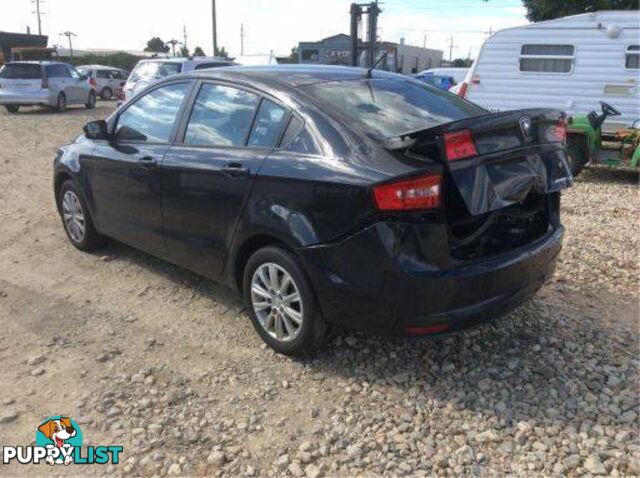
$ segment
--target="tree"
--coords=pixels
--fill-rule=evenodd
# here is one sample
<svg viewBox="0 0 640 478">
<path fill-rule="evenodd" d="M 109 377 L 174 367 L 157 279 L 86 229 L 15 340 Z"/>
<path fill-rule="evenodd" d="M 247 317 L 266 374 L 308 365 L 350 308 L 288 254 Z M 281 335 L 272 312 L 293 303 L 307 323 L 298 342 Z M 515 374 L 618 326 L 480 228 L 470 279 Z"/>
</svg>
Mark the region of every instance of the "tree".
<svg viewBox="0 0 640 478">
<path fill-rule="evenodd" d="M 197 57 L 200 56 L 206 56 L 203 50 L 200 46 L 196 46 L 193 52 L 193 55 Z"/>
<path fill-rule="evenodd" d="M 161 38 L 157 37 L 152 37 L 147 43 L 147 47 L 143 50 L 147 52 L 163 53 L 167 53 L 170 49 Z"/>
<path fill-rule="evenodd" d="M 190 53 L 187 47 L 186 46 L 182 46 L 180 49 L 180 56 L 185 57 L 189 57 L 190 55 Z"/>
<path fill-rule="evenodd" d="M 223 58 L 228 58 L 229 55 L 224 46 L 215 49 L 214 56 L 220 57 Z"/>
<path fill-rule="evenodd" d="M 533 22 L 543 21 L 565 16 L 602 10 L 636 10 L 640 9 L 640 2 L 637 0 L 565 0 L 561 1 L 555 0 L 523 0 L 523 4 L 527 11 L 527 19 Z"/>
<path fill-rule="evenodd" d="M 451 65 L 452 67 L 456 67 L 463 68 L 470 67 L 472 63 L 472 60 L 468 58 L 458 58 L 453 60 Z"/>
</svg>

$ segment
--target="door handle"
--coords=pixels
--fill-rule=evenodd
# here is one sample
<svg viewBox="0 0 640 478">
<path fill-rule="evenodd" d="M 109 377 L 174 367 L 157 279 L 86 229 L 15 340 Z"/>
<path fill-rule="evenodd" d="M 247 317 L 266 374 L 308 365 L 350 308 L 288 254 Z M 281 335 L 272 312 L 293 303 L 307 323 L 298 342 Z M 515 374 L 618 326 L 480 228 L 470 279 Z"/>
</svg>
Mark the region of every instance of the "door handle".
<svg viewBox="0 0 640 478">
<path fill-rule="evenodd" d="M 138 164 L 144 167 L 149 169 L 154 168 L 157 164 L 157 160 L 154 158 L 150 156 L 145 156 L 138 159 Z"/>
<path fill-rule="evenodd" d="M 222 171 L 225 175 L 232 177 L 236 177 L 245 176 L 249 175 L 250 171 L 248 167 L 240 163 L 236 162 L 231 162 L 223 164 Z"/>
</svg>

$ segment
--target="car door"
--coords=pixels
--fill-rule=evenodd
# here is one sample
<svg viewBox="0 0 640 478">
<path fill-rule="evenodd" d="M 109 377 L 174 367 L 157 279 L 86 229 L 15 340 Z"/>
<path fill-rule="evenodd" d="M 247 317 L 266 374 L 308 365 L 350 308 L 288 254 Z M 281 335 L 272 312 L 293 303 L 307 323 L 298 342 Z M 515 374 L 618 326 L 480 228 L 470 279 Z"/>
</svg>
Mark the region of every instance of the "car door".
<svg viewBox="0 0 640 478">
<path fill-rule="evenodd" d="M 210 278 L 221 275 L 226 254 L 232 240 L 235 229 L 261 164 L 277 142 L 288 111 L 282 106 L 256 92 L 229 84 L 202 82 L 199 86 L 189 115 L 185 115 L 177 143 L 169 149 L 161 166 L 165 238 L 169 254 L 173 261 Z"/>
<path fill-rule="evenodd" d="M 192 85 L 191 81 L 180 81 L 162 85 L 148 92 L 124 108 L 114 120 L 113 139 L 96 142 L 93 154 L 83 165 L 88 174 L 89 188 L 92 193 L 95 220 L 99 230 L 109 236 L 154 254 L 163 255 L 166 249 L 163 242 L 160 178 L 158 167 L 175 135 L 177 122 L 185 99 Z"/>
<path fill-rule="evenodd" d="M 71 66 L 67 66 L 69 74 L 69 87 L 71 92 L 71 96 L 67 96 L 68 103 L 87 103 L 89 92 L 91 88 L 87 79 L 83 78 L 77 70 Z"/>
</svg>

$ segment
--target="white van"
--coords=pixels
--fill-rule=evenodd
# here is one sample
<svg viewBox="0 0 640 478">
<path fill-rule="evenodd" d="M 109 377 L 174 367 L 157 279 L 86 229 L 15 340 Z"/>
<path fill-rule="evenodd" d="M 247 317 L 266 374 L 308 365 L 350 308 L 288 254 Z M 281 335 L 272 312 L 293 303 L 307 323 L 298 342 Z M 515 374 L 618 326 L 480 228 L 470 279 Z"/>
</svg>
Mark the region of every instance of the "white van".
<svg viewBox="0 0 640 478">
<path fill-rule="evenodd" d="M 640 11 L 598 11 L 501 30 L 486 40 L 462 85 L 458 89 L 458 94 L 486 108 L 497 111 L 523 108 L 548 107 L 562 109 L 571 115 L 583 114 L 600 109 L 598 101 L 605 101 L 621 111 L 622 115 L 608 118 L 603 127 L 604 132 L 611 132 L 632 123 L 640 117 Z"/>
</svg>

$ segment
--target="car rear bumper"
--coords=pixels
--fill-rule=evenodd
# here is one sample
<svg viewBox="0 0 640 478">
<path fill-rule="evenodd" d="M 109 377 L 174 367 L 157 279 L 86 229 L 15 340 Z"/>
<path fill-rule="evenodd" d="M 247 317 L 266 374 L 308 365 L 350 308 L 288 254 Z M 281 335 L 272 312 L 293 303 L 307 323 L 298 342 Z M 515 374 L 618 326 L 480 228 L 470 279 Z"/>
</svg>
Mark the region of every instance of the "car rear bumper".
<svg viewBox="0 0 640 478">
<path fill-rule="evenodd" d="M 0 92 L 0 104 L 5 105 L 38 105 L 42 104 L 47 105 L 51 105 L 55 104 L 51 99 L 48 90 L 44 90 L 41 92 L 10 92 L 4 91 Z"/>
<path fill-rule="evenodd" d="M 311 279 L 324 315 L 329 321 L 354 328 L 415 335 L 434 333 L 446 333 L 492 319 L 514 308 L 534 294 L 553 273 L 563 237 L 563 229 L 560 225 L 553 228 L 544 236 L 527 245 L 485 260 L 450 268 L 438 266 L 438 259 L 433 260 L 423 256 L 414 241 L 429 241 L 428 235 L 438 235 L 437 228 L 427 225 L 417 234 L 400 237 L 397 228 L 387 223 L 379 222 L 335 244 L 302 249 L 298 251 Z"/>
</svg>

